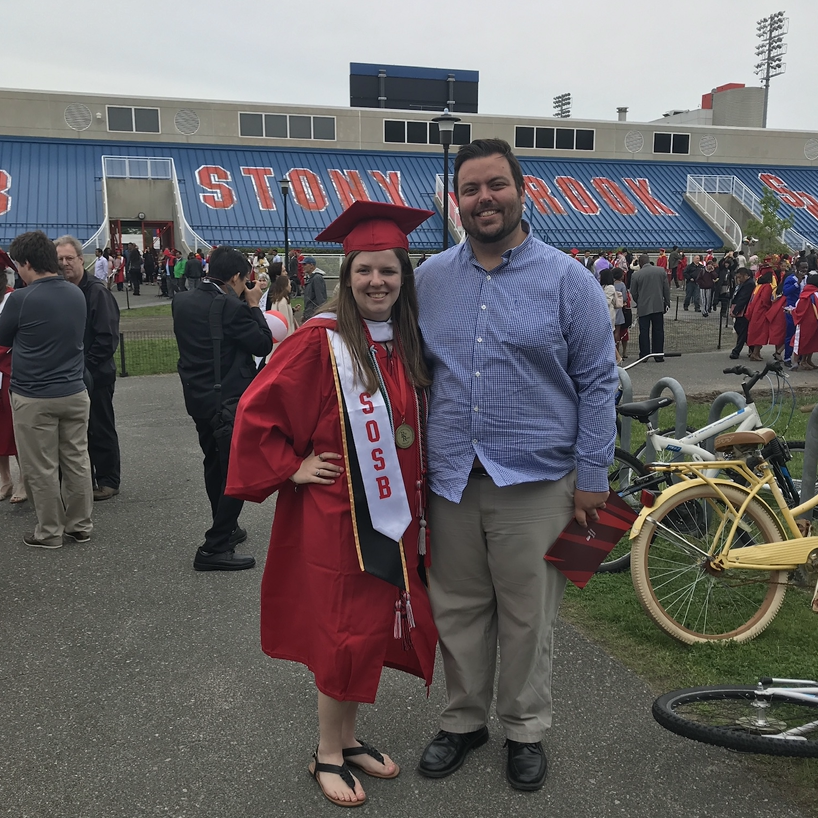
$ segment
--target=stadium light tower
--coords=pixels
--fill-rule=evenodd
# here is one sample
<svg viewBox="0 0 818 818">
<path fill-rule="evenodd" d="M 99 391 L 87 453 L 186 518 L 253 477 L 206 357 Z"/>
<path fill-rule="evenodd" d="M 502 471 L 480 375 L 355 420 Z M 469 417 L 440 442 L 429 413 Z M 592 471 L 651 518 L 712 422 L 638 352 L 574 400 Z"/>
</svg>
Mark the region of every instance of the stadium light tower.
<svg viewBox="0 0 818 818">
<path fill-rule="evenodd" d="M 783 40 L 784 35 L 788 33 L 788 18 L 784 17 L 784 11 L 779 11 L 757 22 L 757 37 L 761 40 L 756 49 L 756 55 L 760 60 L 755 66 L 755 73 L 761 77 L 764 85 L 763 122 L 762 127 L 767 128 L 768 101 L 770 82 L 771 78 L 783 74 L 786 69 L 786 65 L 783 61 L 783 55 L 787 52 L 787 47 Z"/>
<path fill-rule="evenodd" d="M 571 114 L 571 110 L 572 98 L 570 93 L 563 93 L 553 98 L 553 105 L 555 112 L 555 116 L 559 118 L 570 118 Z"/>
</svg>

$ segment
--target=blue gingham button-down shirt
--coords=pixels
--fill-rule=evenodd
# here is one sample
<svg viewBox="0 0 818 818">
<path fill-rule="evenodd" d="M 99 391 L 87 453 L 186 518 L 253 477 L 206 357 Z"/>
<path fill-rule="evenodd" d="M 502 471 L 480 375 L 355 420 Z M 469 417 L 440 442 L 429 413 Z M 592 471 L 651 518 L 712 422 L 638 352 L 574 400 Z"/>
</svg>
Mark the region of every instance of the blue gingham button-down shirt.
<svg viewBox="0 0 818 818">
<path fill-rule="evenodd" d="M 501 265 L 488 272 L 476 260 L 468 241 L 426 261 L 416 274 L 421 333 L 433 376 L 428 429 L 429 488 L 451 502 L 459 502 L 476 456 L 498 486 L 559 479 L 577 468 L 577 489 L 599 492 L 608 490 L 608 466 L 612 460 L 615 437 L 615 392 L 618 382 L 611 325 L 605 295 L 592 274 L 578 262 L 528 234 L 522 244 L 504 253 Z"/>
</svg>

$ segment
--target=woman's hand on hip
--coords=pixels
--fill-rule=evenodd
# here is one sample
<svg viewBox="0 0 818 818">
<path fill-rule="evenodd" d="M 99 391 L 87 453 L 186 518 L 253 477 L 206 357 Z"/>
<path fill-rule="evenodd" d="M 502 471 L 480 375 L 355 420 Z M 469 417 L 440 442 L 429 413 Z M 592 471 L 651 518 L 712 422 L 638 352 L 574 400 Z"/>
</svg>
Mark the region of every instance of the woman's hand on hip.
<svg viewBox="0 0 818 818">
<path fill-rule="evenodd" d="M 335 481 L 344 471 L 341 465 L 331 462 L 335 460 L 341 460 L 343 456 L 337 453 L 325 452 L 318 454 L 314 450 L 301 464 L 298 471 L 289 478 L 297 485 L 312 484 L 332 485 Z"/>
</svg>

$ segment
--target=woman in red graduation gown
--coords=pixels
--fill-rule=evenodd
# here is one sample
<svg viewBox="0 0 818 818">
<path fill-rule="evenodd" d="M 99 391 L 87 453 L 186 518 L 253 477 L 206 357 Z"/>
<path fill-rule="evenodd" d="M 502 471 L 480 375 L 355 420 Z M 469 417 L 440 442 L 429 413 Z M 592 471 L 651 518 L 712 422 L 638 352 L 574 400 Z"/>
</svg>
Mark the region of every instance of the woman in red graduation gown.
<svg viewBox="0 0 818 818">
<path fill-rule="evenodd" d="M 793 354 L 798 356 L 798 363 L 791 368 L 795 369 L 816 369 L 812 361 L 812 355 L 818 352 L 818 273 L 809 273 L 792 315 L 796 328 L 793 349 Z"/>
<path fill-rule="evenodd" d="M 774 344 L 776 348 L 774 356 L 777 360 L 781 360 L 786 334 L 786 322 L 783 309 L 786 299 L 777 295 L 773 270 L 769 267 L 761 269 L 756 281 L 756 286 L 745 314 L 749 321 L 747 343 L 750 349 L 750 360 L 761 361 L 761 350 L 764 345 Z"/>
<path fill-rule="evenodd" d="M 237 415 L 226 494 L 258 502 L 279 491 L 262 587 L 261 632 L 263 650 L 272 657 L 304 663 L 313 672 L 318 693 L 319 743 L 309 768 L 327 798 L 341 806 L 359 806 L 367 797 L 350 767 L 381 779 L 396 777 L 400 768 L 387 756 L 356 739 L 355 726 L 359 702 L 374 702 L 383 666 L 397 668 L 431 683 L 437 636 L 424 583 L 429 560 L 425 518 L 424 392 L 430 382 L 421 352 L 414 281 L 406 234 L 428 218 L 431 212 L 371 202 L 356 202 L 316 240 L 343 241 L 346 257 L 341 268 L 339 293 L 321 312 L 284 341 L 242 398 Z"/>
</svg>

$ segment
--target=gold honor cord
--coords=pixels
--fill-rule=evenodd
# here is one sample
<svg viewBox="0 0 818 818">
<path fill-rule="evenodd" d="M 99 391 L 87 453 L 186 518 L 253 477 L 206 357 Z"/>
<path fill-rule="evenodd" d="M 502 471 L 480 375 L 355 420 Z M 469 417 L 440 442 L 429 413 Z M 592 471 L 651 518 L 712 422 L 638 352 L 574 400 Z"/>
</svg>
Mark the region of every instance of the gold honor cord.
<svg viewBox="0 0 818 818">
<path fill-rule="evenodd" d="M 341 387 L 337 369 L 337 364 L 333 348 L 328 336 L 327 341 L 329 350 L 338 405 L 339 411 L 339 420 L 341 427 L 341 434 L 347 483 L 348 487 L 350 510 L 352 518 L 353 531 L 360 569 L 365 572 L 364 563 L 359 540 L 354 498 L 344 419 L 344 407 Z"/>
</svg>

